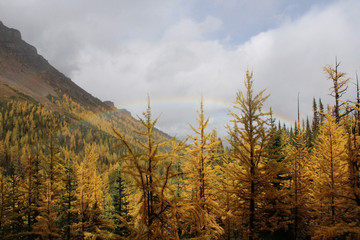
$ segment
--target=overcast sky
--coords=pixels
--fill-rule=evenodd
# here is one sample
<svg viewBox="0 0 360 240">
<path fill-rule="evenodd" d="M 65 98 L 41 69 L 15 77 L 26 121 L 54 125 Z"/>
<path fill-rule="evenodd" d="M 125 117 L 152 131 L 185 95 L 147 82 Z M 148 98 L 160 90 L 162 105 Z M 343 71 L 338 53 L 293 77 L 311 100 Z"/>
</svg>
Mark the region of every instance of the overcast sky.
<svg viewBox="0 0 360 240">
<path fill-rule="evenodd" d="M 195 124 L 196 112 L 202 95 L 204 100 L 205 115 L 210 118 L 209 131 L 216 127 L 221 137 L 226 135 L 225 125 L 229 122 L 228 111 L 235 100 L 236 92 L 243 89 L 244 74 L 247 68 L 254 71 L 255 91 L 266 89 L 271 96 L 266 103 L 266 108 L 272 107 L 273 111 L 282 121 L 293 122 L 296 117 L 297 95 L 300 91 L 301 117 L 312 116 L 312 97 L 321 98 L 326 102 L 332 100 L 328 96 L 331 83 L 324 74 L 323 67 L 327 64 L 334 64 L 336 55 L 341 63 L 340 70 L 346 72 L 354 80 L 356 71 L 360 69 L 360 1 L 356 0 L 205 0 L 79 0 L 75 1 L 21 0 L 0 0 L 0 20 L 7 26 L 20 30 L 24 40 L 35 46 L 47 60 L 84 89 L 102 100 L 112 100 L 118 108 L 127 108 L 135 117 L 145 110 L 148 92 L 150 94 L 154 116 L 161 115 L 157 127 L 170 134 L 182 137 L 191 132 L 188 123 Z M 355 92 L 349 92 L 343 100 L 355 98 Z"/>
</svg>

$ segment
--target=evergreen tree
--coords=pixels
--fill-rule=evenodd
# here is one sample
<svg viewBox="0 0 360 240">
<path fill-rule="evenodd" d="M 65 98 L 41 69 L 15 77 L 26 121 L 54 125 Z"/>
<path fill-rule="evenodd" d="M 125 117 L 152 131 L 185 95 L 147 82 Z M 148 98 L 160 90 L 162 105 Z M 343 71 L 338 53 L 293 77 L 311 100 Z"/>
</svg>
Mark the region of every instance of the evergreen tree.
<svg viewBox="0 0 360 240">
<path fill-rule="evenodd" d="M 312 132 L 310 125 L 310 123 L 308 118 L 307 116 L 306 122 L 305 133 L 307 146 L 310 148 L 312 147 L 314 132 Z"/>
<path fill-rule="evenodd" d="M 356 110 L 355 119 L 357 130 L 358 136 L 360 136 L 360 90 L 358 78 L 358 75 L 356 74 L 356 105 L 355 107 L 352 107 Z"/>
<path fill-rule="evenodd" d="M 131 234 L 130 230 L 128 226 L 132 218 L 130 214 L 129 197 L 129 193 L 126 182 L 122 173 L 120 164 L 119 166 L 118 164 L 114 171 L 114 179 L 111 185 L 111 190 L 110 190 L 112 197 L 113 206 L 114 222 L 116 227 L 114 233 L 122 237 L 127 237 Z"/>
<path fill-rule="evenodd" d="M 320 120 L 320 124 L 323 124 L 325 119 L 326 113 L 325 113 L 323 104 L 321 100 L 321 98 L 319 98 L 319 112 Z"/>
<path fill-rule="evenodd" d="M 86 146 L 84 159 L 76 166 L 77 185 L 76 194 L 76 199 L 77 211 L 79 215 L 79 221 L 74 226 L 74 234 L 76 238 L 85 239 L 91 238 L 108 239 L 112 239 L 113 224 L 109 219 L 105 218 L 104 201 L 104 196 L 106 195 L 107 187 L 97 171 L 96 163 L 99 157 L 95 150 L 95 146 Z"/>
<path fill-rule="evenodd" d="M 320 124 L 320 115 L 315 98 L 313 98 L 313 114 L 312 125 L 312 129 L 311 129 L 314 135 L 316 135 L 317 132 Z"/>
<path fill-rule="evenodd" d="M 74 232 L 74 225 L 78 223 L 78 213 L 77 215 L 78 210 L 76 204 L 77 200 L 76 196 L 77 184 L 77 179 L 75 174 L 74 161 L 73 157 L 71 155 L 70 151 L 66 150 L 67 149 L 62 149 L 62 153 L 63 157 L 61 158 L 64 168 L 64 173 L 61 179 L 62 183 L 63 183 L 63 187 L 60 193 L 59 212 L 59 223 L 61 227 L 61 233 L 64 239 L 68 240 L 73 239 Z"/>
</svg>

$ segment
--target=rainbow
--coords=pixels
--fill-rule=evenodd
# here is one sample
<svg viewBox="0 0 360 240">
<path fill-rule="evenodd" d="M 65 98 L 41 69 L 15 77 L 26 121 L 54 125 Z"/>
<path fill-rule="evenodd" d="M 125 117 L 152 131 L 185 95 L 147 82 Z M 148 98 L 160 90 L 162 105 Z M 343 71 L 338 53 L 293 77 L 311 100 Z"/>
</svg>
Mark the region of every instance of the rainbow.
<svg viewBox="0 0 360 240">
<path fill-rule="evenodd" d="M 221 100 L 209 99 L 205 99 L 203 100 L 205 115 L 208 117 L 226 116 L 230 118 L 228 114 L 229 110 L 233 109 L 234 102 Z M 191 111 L 194 109 L 199 109 L 201 99 L 188 99 L 174 98 L 170 100 L 168 99 L 159 99 L 151 100 L 151 106 L 153 110 L 157 108 L 161 108 L 165 106 L 176 108 L 180 105 L 192 108 L 188 110 Z M 95 114 L 89 118 L 80 120 L 68 126 L 64 129 L 58 131 L 56 135 L 60 135 L 67 129 L 72 129 L 77 127 L 86 123 L 90 123 L 95 122 L 103 117 L 107 117 L 113 115 L 118 114 L 119 109 L 116 109 L 108 111 Z M 147 101 L 140 101 L 120 107 L 121 109 L 125 109 L 131 112 L 136 116 L 141 116 L 141 113 L 145 111 L 147 107 Z M 284 124 L 289 127 L 294 125 L 294 121 L 284 116 L 278 115 L 280 114 L 273 113 L 273 117 L 282 124 Z M 211 112 L 208 115 L 207 112 Z"/>
<path fill-rule="evenodd" d="M 194 105 L 199 106 L 201 99 L 193 99 L 189 98 L 185 99 L 179 98 L 174 98 L 170 99 L 166 98 L 158 98 L 156 99 L 151 99 L 151 106 L 162 106 L 166 105 L 170 106 L 181 105 Z M 222 108 L 225 107 L 231 107 L 233 103 L 231 102 L 219 100 L 209 99 L 203 99 L 204 107 L 209 106 Z M 144 108 L 144 111 L 147 106 L 147 102 L 143 101 L 137 101 L 132 103 L 131 103 L 124 106 L 121 108 L 129 109 L 140 108 Z"/>
<path fill-rule="evenodd" d="M 170 99 L 166 98 L 158 98 L 156 99 L 151 99 L 150 103 L 152 108 L 153 109 L 160 108 L 164 106 L 174 107 L 179 106 L 187 106 L 198 109 L 200 104 L 201 99 L 189 98 L 185 99 L 181 98 L 174 98 Z M 234 102 L 225 100 L 207 98 L 203 99 L 203 103 L 205 112 L 205 114 L 207 109 L 212 109 L 212 112 L 216 112 L 218 114 L 227 114 L 229 110 L 233 109 Z M 137 101 L 123 106 L 121 108 L 129 110 L 131 112 L 143 112 L 147 107 L 147 101 Z M 273 117 L 275 118 L 283 124 L 290 126 L 294 125 L 295 120 L 291 119 L 288 117 L 275 113 L 273 113 Z M 211 117 L 213 116 L 208 116 Z"/>
</svg>

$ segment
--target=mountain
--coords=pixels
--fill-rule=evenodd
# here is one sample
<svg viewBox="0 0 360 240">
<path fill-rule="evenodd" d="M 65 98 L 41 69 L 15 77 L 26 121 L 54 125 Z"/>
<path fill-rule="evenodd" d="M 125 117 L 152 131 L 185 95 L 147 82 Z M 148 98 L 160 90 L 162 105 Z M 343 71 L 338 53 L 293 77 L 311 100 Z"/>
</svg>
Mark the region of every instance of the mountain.
<svg viewBox="0 0 360 240">
<path fill-rule="evenodd" d="M 155 163 L 161 159 L 160 167 L 165 168 L 163 157 L 173 148 L 165 142 L 171 138 L 166 134 L 153 128 L 153 124 L 148 122 L 150 111 L 146 110 L 145 121 L 134 119 L 126 109 L 117 109 L 111 101 L 103 102 L 85 91 L 48 63 L 48 61 L 38 54 L 36 48 L 23 41 L 19 31 L 6 27 L 0 21 L 0 210 L 0 239 L 82 239 L 86 238 L 99 239 L 130 239 L 129 224 L 122 222 L 131 220 L 129 202 L 138 203 L 136 188 L 129 189 L 137 182 L 126 172 L 127 152 L 143 161 L 145 151 L 153 163 L 150 169 L 159 169 Z M 172 165 L 173 153 L 168 161 L 167 174 Z M 137 166 L 139 170 L 144 169 L 142 164 Z M 158 170 L 160 175 L 166 171 Z"/>
<path fill-rule="evenodd" d="M 57 96 L 64 93 L 68 95 L 77 102 L 83 105 L 98 108 L 108 108 L 108 105 L 94 97 L 78 86 L 67 77 L 48 63 L 48 61 L 38 54 L 36 48 L 22 40 L 21 35 L 19 31 L 5 26 L 0 21 L 0 80 L 2 84 L 1 89 L 11 95 L 19 97 L 19 93 L 4 89 L 4 83 L 41 103 L 45 103 L 47 101 L 46 97 L 50 95 Z M 6 98 L 10 95 L 2 95 L 2 98 Z"/>
<path fill-rule="evenodd" d="M 79 122 L 89 124 L 100 131 L 113 135 L 113 127 L 129 135 L 129 138 L 135 140 L 131 133 L 133 130 L 137 131 L 141 128 L 141 124 L 139 120 L 133 118 L 129 112 L 124 109 L 120 110 L 115 108 L 114 104 L 110 101 L 103 102 L 97 98 L 93 96 L 77 85 L 70 79 L 49 64 L 47 60 L 37 53 L 36 48 L 22 40 L 21 34 L 18 30 L 6 27 L 0 20 L 0 102 L 17 101 L 23 101 L 30 102 L 34 104 L 40 104 L 64 117 L 69 125 L 75 125 Z M 170 138 L 167 134 L 157 131 L 158 138 Z"/>
</svg>

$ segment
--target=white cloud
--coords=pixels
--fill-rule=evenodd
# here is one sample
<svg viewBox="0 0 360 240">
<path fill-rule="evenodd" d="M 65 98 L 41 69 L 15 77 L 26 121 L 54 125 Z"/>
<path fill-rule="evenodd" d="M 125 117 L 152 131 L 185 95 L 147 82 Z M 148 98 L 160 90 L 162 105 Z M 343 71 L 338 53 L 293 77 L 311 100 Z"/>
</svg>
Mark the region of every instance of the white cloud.
<svg viewBox="0 0 360 240">
<path fill-rule="evenodd" d="M 77 58 L 80 53 L 87 47 L 101 50 L 111 52 L 120 44 L 139 39 L 152 40 L 157 39 L 168 26 L 176 22 L 177 1 L 158 0 L 146 1 L 109 0 L 105 2 L 94 0 L 62 1 L 56 1 L 54 2 L 39 0 L 24 1 L 20 0 L 4 0 L 0 2 L 0 12 L 1 20 L 6 25 L 20 30 L 25 40 L 36 46 L 40 54 L 44 56 L 61 71 L 68 75 L 74 70 L 78 69 L 77 62 L 73 60 Z"/>
<path fill-rule="evenodd" d="M 207 16 L 203 22 L 197 23 L 190 19 L 184 19 L 180 22 L 166 31 L 163 37 L 163 41 L 176 41 L 176 42 L 189 40 L 193 41 L 195 40 L 199 40 L 203 39 L 205 34 L 214 32 L 220 29 L 222 25 L 222 21 L 219 19 L 211 16 Z"/>
<path fill-rule="evenodd" d="M 216 107 L 208 101 L 230 103 L 234 101 L 236 91 L 241 89 L 246 68 L 254 70 L 255 86 L 258 91 L 266 87 L 271 96 L 267 104 L 279 115 L 286 119 L 296 119 L 296 99 L 299 91 L 302 100 L 301 105 L 303 118 L 311 114 L 312 97 L 321 97 L 326 99 L 330 85 L 322 71 L 322 67 L 333 62 L 336 55 L 343 62 L 342 69 L 352 73 L 359 67 L 360 59 L 352 50 L 360 48 L 359 43 L 357 16 L 352 10 L 354 16 L 349 16 L 348 8 L 353 6 L 344 6 L 339 3 L 324 9 L 315 9 L 295 21 L 288 21 L 280 27 L 260 33 L 235 48 L 229 48 L 215 40 L 206 40 L 205 35 L 211 31 L 217 31 L 221 26 L 221 21 L 211 17 L 199 22 L 192 20 L 184 20 L 169 28 L 159 42 L 140 41 L 127 44 L 117 52 L 111 54 L 95 55 L 94 62 L 79 63 L 81 71 L 73 76 L 74 80 L 80 82 L 103 99 L 111 98 L 121 107 L 127 107 L 139 114 L 142 109 L 130 106 L 142 101 L 145 109 L 146 94 L 150 93 L 154 103 L 153 109 L 157 115 L 162 112 L 159 124 L 162 129 L 172 134 L 182 134 L 191 132 L 187 125 L 188 121 L 194 123 L 200 95 L 204 95 L 206 113 L 212 120 L 211 127 L 217 127 L 221 134 L 225 134 L 224 126 L 227 122 L 226 109 Z M 164 100 L 177 102 L 170 106 L 156 103 Z M 103 80 L 95 80 L 93 86 L 89 86 L 89 80 L 94 78 Z M 188 100 L 195 102 L 191 105 L 179 103 Z"/>
<path fill-rule="evenodd" d="M 298 91 L 305 100 L 303 107 L 303 115 L 311 115 L 311 97 L 321 97 L 326 98 L 331 83 L 327 81 L 322 69 L 327 64 L 334 64 L 335 56 L 342 62 L 341 70 L 348 72 L 351 76 L 359 68 L 360 58 L 353 50 L 360 48 L 360 35 L 357 30 L 360 26 L 359 21 L 356 20 L 357 15 L 352 9 L 360 9 L 359 3 L 355 3 L 350 5 L 339 3 L 324 9 L 315 9 L 296 21 L 287 23 L 279 28 L 262 33 L 254 37 L 247 43 L 240 47 L 254 52 L 261 55 L 256 57 L 253 61 L 249 61 L 254 68 L 256 77 L 262 86 L 267 87 L 272 94 L 270 102 L 276 112 L 282 115 L 295 116 L 294 109 L 297 93 Z M 287 101 L 292 100 L 292 105 L 288 102 L 284 105 L 284 98 Z M 250 51 L 248 54 L 252 55 Z"/>
</svg>

